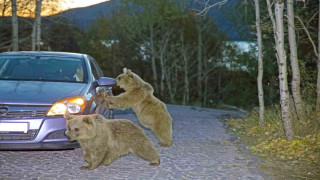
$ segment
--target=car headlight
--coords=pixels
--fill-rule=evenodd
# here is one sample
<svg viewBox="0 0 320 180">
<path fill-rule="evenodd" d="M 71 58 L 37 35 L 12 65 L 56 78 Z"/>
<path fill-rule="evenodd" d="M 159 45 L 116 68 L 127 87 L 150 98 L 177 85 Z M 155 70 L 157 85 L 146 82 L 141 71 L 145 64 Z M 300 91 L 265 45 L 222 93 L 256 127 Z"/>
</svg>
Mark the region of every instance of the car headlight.
<svg viewBox="0 0 320 180">
<path fill-rule="evenodd" d="M 53 105 L 50 109 L 47 114 L 47 116 L 51 116 L 62 115 L 68 110 L 69 113 L 72 114 L 76 114 L 82 112 L 85 106 L 85 100 L 81 97 L 69 97 L 71 98 L 67 98 L 60 100 Z"/>
</svg>

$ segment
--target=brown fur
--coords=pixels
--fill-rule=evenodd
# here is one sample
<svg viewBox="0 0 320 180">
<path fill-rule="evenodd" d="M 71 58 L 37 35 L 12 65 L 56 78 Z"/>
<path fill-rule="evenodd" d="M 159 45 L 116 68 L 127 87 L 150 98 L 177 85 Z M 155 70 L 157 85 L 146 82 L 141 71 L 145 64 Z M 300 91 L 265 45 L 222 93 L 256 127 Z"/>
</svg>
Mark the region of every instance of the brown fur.
<svg viewBox="0 0 320 180">
<path fill-rule="evenodd" d="M 82 166 L 81 169 L 94 169 L 101 165 L 108 166 L 117 158 L 128 153 L 132 153 L 150 162 L 150 165 L 159 165 L 160 163 L 159 157 L 157 152 L 150 140 L 146 137 L 141 128 L 140 128 L 128 120 L 122 120 L 118 119 L 110 120 L 104 119 L 104 117 L 100 115 L 86 115 L 72 116 L 66 113 L 65 117 L 67 121 L 67 132 L 71 141 L 76 140 L 79 142 L 83 152 L 85 161 L 89 164 L 86 166 Z"/>
<path fill-rule="evenodd" d="M 98 94 L 103 97 L 107 101 L 106 105 L 108 108 L 121 109 L 132 108 L 136 114 L 140 123 L 145 127 L 151 129 L 160 141 L 160 145 L 165 146 L 172 146 L 172 119 L 166 108 L 165 104 L 158 99 L 153 95 L 153 89 L 151 85 L 144 81 L 137 75 L 124 67 L 124 73 L 119 75 L 116 79 L 117 85 L 124 89 L 125 92 L 117 96 L 109 96 L 105 93 Z"/>
</svg>

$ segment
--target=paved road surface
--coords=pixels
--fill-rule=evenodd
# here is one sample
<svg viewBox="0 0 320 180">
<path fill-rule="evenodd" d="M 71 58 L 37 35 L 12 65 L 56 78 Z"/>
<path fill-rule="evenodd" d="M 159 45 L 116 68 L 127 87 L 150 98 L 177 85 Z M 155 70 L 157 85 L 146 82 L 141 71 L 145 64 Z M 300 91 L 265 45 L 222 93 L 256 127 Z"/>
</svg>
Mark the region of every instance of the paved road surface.
<svg viewBox="0 0 320 180">
<path fill-rule="evenodd" d="M 145 180 L 159 179 L 168 180 L 172 179 L 183 180 L 193 180 L 197 179 L 206 180 L 253 180 L 268 179 L 265 175 L 256 168 L 258 159 L 252 156 L 241 149 L 234 136 L 229 134 L 224 127 L 223 123 L 217 118 L 235 116 L 239 112 L 232 111 L 208 109 L 204 109 L 186 106 L 180 106 L 168 105 L 168 108 L 174 120 L 173 125 L 173 143 L 172 147 L 168 148 L 161 147 L 157 144 L 157 140 L 150 130 L 144 129 L 147 136 L 152 140 L 159 152 L 161 163 L 158 167 L 149 166 L 147 162 L 130 154 L 122 157 L 118 159 L 109 166 L 101 166 L 92 171 L 84 171 L 79 169 L 79 167 L 86 164 L 82 157 L 81 150 L 47 151 L 0 151 L 0 179 L 43 179 L 47 180 L 54 179 L 87 179 L 91 180 L 102 179 L 118 179 L 116 180 L 128 179 L 132 180 L 139 179 Z M 134 114 L 125 112 L 117 114 L 115 118 L 124 118 L 129 119 L 138 124 L 137 120 Z"/>
</svg>

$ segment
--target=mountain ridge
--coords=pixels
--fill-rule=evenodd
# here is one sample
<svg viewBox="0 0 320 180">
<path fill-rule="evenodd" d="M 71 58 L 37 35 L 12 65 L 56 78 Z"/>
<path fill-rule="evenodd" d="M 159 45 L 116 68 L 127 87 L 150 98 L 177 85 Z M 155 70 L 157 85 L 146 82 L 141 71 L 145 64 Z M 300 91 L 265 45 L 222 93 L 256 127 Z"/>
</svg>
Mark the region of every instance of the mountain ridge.
<svg viewBox="0 0 320 180">
<path fill-rule="evenodd" d="M 91 23 L 101 15 L 111 15 L 112 11 L 116 11 L 118 6 L 121 5 L 120 0 L 112 0 L 96 4 L 91 6 L 78 8 L 70 9 L 59 14 L 67 17 L 70 21 L 78 26 L 83 30 L 86 31 Z M 210 9 L 207 14 L 214 22 L 219 30 L 223 31 L 231 40 L 236 41 L 249 39 L 251 35 L 249 33 L 241 34 L 241 33 L 236 26 L 234 22 L 229 19 L 228 15 L 223 12 L 222 8 L 234 8 L 238 0 L 231 0 L 227 3 L 221 6 L 221 8 L 217 7 Z M 201 7 L 193 1 L 191 0 L 189 2 L 189 9 L 201 9 Z M 249 27 L 243 26 L 246 31 L 249 32 Z"/>
</svg>

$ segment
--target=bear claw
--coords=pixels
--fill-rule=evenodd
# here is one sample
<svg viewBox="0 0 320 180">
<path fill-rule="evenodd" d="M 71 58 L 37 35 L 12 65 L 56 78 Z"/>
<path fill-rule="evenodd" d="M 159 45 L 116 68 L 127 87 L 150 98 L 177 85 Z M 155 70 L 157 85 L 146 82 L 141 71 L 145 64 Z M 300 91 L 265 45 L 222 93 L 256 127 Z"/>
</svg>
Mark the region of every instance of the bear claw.
<svg viewBox="0 0 320 180">
<path fill-rule="evenodd" d="M 159 159 L 155 161 L 149 163 L 149 165 L 154 166 L 158 166 L 160 164 L 160 160 Z"/>
</svg>

